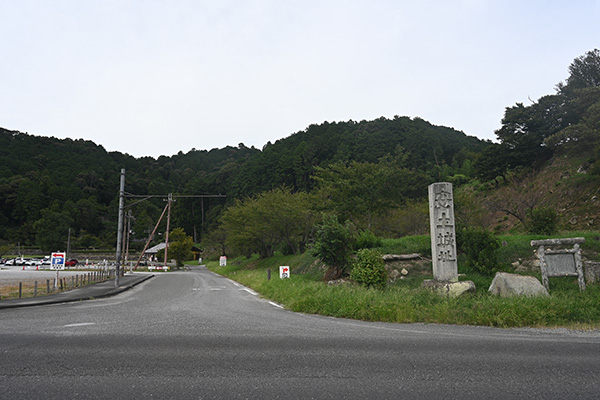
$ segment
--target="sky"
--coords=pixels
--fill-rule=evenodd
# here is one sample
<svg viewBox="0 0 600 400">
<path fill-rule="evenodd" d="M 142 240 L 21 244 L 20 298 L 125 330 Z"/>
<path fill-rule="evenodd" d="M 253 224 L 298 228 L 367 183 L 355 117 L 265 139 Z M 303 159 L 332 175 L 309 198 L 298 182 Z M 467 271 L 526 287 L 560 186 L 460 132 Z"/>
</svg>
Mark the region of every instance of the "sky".
<svg viewBox="0 0 600 400">
<path fill-rule="evenodd" d="M 574 59 L 600 46 L 600 0 L 254 0 L 0 0 L 0 127 L 40 136 L 90 140 L 110 151 L 118 151 L 138 157 L 164 155 L 243 144 L 261 149 L 265 145 L 322 122 L 357 121 L 398 116 L 418 117 L 484 139 L 495 140 L 505 108 L 518 102 L 527 104 L 555 91 L 555 86 L 568 77 L 568 68 Z"/>
</svg>

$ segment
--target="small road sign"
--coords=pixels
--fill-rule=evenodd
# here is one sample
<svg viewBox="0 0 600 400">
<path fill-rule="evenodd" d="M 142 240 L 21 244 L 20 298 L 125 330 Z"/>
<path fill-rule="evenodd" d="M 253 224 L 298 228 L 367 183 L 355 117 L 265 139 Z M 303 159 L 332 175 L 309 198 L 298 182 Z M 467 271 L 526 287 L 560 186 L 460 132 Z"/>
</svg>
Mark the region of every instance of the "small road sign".
<svg viewBox="0 0 600 400">
<path fill-rule="evenodd" d="M 280 278 L 282 279 L 289 278 L 290 276 L 290 267 L 288 266 L 280 266 Z"/>
<path fill-rule="evenodd" d="M 51 264 L 50 268 L 54 270 L 64 270 L 65 268 L 65 262 L 66 254 L 64 253 L 52 253 L 51 256 Z"/>
</svg>

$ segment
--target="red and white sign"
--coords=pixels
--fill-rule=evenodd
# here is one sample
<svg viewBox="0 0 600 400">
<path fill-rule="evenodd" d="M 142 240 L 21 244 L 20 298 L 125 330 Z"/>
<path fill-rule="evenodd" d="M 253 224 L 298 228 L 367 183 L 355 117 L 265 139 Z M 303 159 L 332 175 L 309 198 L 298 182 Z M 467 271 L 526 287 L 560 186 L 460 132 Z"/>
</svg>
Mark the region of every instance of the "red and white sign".
<svg viewBox="0 0 600 400">
<path fill-rule="evenodd" d="M 227 262 L 227 257 L 225 256 L 221 256 L 220 259 L 219 265 L 222 266 L 226 266 Z"/>
<path fill-rule="evenodd" d="M 170 269 L 170 267 L 168 266 L 148 266 L 148 270 L 151 271 L 155 271 L 153 270 L 160 271 L 169 271 Z"/>
<path fill-rule="evenodd" d="M 280 266 L 280 278 L 282 279 L 289 278 L 290 276 L 290 267 L 288 266 Z"/>
<path fill-rule="evenodd" d="M 65 262 L 66 254 L 64 253 L 60 253 L 56 252 L 58 253 L 52 253 L 51 256 L 51 262 L 50 269 L 55 270 L 64 270 L 65 268 Z"/>
</svg>

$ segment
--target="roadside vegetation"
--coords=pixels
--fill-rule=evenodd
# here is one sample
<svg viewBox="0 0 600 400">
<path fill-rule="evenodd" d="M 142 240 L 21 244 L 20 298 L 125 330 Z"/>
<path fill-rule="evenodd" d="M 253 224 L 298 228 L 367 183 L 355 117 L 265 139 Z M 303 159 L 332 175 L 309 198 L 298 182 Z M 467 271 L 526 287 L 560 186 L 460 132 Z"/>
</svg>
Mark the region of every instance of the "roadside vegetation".
<svg viewBox="0 0 600 400">
<path fill-rule="evenodd" d="M 487 293 L 493 277 L 466 268 L 463 254 L 459 260 L 460 280 L 471 280 L 476 284 L 477 293 L 457 298 L 448 298 L 420 288 L 423 279 L 432 279 L 430 263 L 426 262 L 412 269 L 404 279 L 389 283 L 383 288 L 362 285 L 348 281 L 329 285 L 323 278 L 327 268 L 314 256 L 309 253 L 299 255 L 277 255 L 267 258 L 259 258 L 257 254 L 249 258 L 239 257 L 228 261 L 228 266 L 220 267 L 217 261 L 208 261 L 207 266 L 210 270 L 230 278 L 257 291 L 264 297 L 283 305 L 287 310 L 342 318 L 399 323 L 429 323 L 477 325 L 508 328 L 513 327 L 541 327 L 550 328 L 563 327 L 580 330 L 600 329 L 600 288 L 598 284 L 589 285 L 585 291 L 580 291 L 575 277 L 550 278 L 550 297 L 524 297 L 502 298 Z M 533 249 L 530 245 L 530 240 L 545 238 L 539 235 L 509 235 L 498 237 L 503 244 L 498 254 L 501 269 L 514 272 L 513 263 L 532 259 Z M 422 252 L 426 246 L 426 235 L 385 241 L 377 250 L 397 254 Z M 600 250 L 599 232 L 572 232 L 555 237 L 585 236 L 584 253 L 595 257 Z M 279 279 L 278 272 L 281 265 L 291 266 L 291 275 L 289 279 Z M 531 269 L 524 273 L 540 278 L 539 270 Z M 272 278 L 268 280 L 268 269 L 272 270 Z"/>
</svg>

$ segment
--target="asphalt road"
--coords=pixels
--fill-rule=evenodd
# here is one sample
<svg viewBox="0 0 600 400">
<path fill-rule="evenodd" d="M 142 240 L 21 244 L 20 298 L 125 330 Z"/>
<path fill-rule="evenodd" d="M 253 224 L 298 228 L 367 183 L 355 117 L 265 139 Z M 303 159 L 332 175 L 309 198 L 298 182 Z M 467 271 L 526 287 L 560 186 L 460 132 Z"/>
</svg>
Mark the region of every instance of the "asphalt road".
<svg viewBox="0 0 600 400">
<path fill-rule="evenodd" d="M 577 333 L 564 330 L 506 330 L 477 327 L 372 323 L 299 314 L 284 310 L 231 281 L 200 267 L 193 271 L 162 274 L 115 297 L 83 302 L 0 310 L 0 398 L 15 399 L 211 399 L 215 398 L 316 399 L 340 398 L 355 399 L 419 398 L 436 399 L 597 399 L 600 395 L 600 335 L 596 333 Z"/>
</svg>

